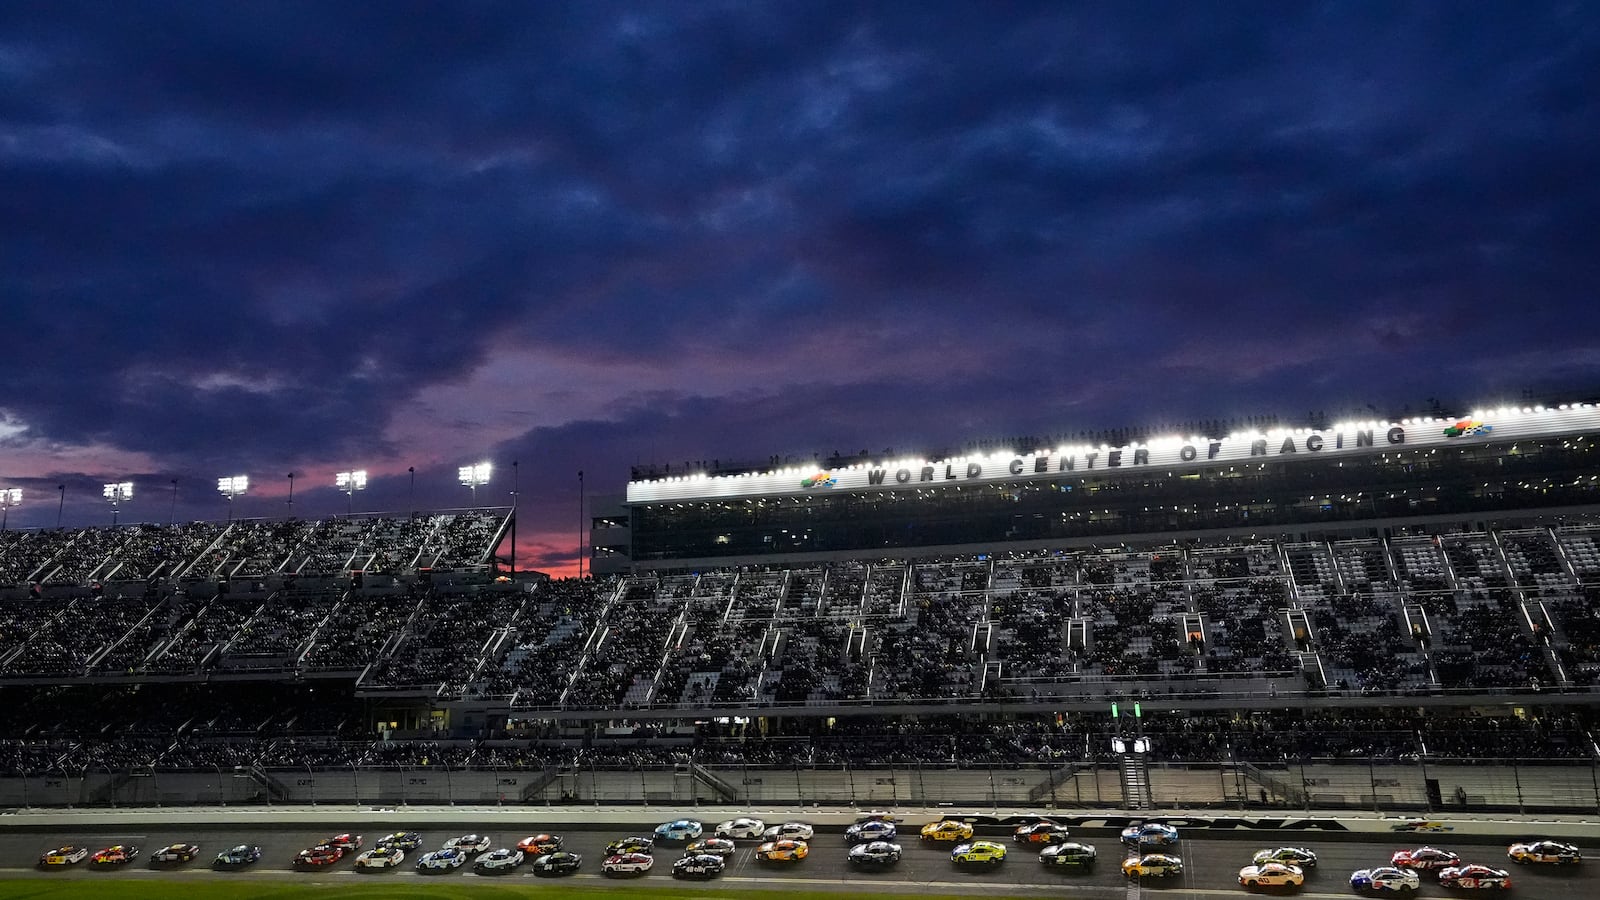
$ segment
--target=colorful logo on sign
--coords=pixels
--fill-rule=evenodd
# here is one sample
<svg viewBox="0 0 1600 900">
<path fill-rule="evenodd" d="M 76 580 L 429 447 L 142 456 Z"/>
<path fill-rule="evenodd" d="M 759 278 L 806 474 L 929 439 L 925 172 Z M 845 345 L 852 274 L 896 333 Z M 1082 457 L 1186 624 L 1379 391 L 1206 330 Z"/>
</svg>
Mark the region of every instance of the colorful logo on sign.
<svg viewBox="0 0 1600 900">
<path fill-rule="evenodd" d="M 1443 434 L 1448 437 L 1470 436 L 1489 433 L 1493 430 L 1493 426 L 1486 424 L 1479 420 L 1471 419 L 1463 419 L 1444 429 Z"/>
<path fill-rule="evenodd" d="M 837 484 L 837 479 L 831 474 L 827 472 L 819 472 L 811 476 L 802 480 L 801 485 L 802 488 L 820 488 L 832 487 Z"/>
</svg>

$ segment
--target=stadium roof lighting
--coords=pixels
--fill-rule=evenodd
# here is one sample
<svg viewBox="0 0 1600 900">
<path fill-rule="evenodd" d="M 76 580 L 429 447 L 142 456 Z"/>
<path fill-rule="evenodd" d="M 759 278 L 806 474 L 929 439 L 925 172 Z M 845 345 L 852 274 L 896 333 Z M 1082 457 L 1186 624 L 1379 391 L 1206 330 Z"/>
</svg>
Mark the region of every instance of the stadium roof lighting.
<svg viewBox="0 0 1600 900">
<path fill-rule="evenodd" d="M 4 531 L 8 524 L 9 508 L 22 504 L 22 490 L 18 488 L 5 488 L 0 490 L 0 531 Z"/>
<path fill-rule="evenodd" d="M 336 473 L 336 485 L 349 496 L 348 512 L 353 515 L 353 501 L 354 493 L 367 487 L 368 474 L 364 469 Z"/>
<path fill-rule="evenodd" d="M 476 501 L 476 490 L 479 486 L 489 484 L 491 477 L 492 466 L 488 461 L 473 465 L 460 467 L 458 471 L 458 477 L 462 485 L 467 486 L 471 489 L 474 505 Z"/>
</svg>

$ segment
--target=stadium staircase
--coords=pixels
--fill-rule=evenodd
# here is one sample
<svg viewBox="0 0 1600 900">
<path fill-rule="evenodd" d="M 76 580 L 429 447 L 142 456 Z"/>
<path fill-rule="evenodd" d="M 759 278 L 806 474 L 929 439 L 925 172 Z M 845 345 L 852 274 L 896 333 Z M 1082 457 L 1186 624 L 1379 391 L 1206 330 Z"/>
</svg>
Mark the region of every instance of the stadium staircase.
<svg viewBox="0 0 1600 900">
<path fill-rule="evenodd" d="M 561 768 L 554 766 L 545 766 L 537 776 L 521 789 L 520 797 L 523 802 L 531 802 L 543 800 L 544 791 L 561 777 Z"/>
<path fill-rule="evenodd" d="M 1080 768 L 1075 764 L 1049 771 L 1043 780 L 1029 789 L 1028 796 L 1030 802 L 1039 802 L 1048 797 L 1053 801 L 1059 789 L 1064 785 L 1074 780 L 1078 774 Z"/>
<path fill-rule="evenodd" d="M 1124 808 L 1132 810 L 1152 809 L 1154 805 L 1150 782 L 1148 764 L 1143 753 L 1124 753 L 1121 758 L 1121 780 L 1124 798 Z"/>
<path fill-rule="evenodd" d="M 289 788 L 259 765 L 252 765 L 247 771 L 251 780 L 260 785 L 268 800 L 275 800 L 281 802 L 288 802 L 291 798 Z"/>
<path fill-rule="evenodd" d="M 732 802 L 739 800 L 739 790 L 721 778 L 699 763 L 692 762 L 685 764 L 678 764 L 676 774 L 682 775 L 686 774 L 695 781 L 709 788 L 720 796 L 722 800 Z"/>
<path fill-rule="evenodd" d="M 1233 765 L 1238 779 L 1238 786 L 1243 796 L 1227 799 L 1236 799 L 1249 803 L 1252 799 L 1258 799 L 1261 792 L 1265 793 L 1270 802 L 1277 804 L 1304 806 L 1307 800 L 1303 787 L 1295 787 L 1287 780 L 1269 774 L 1256 765 L 1248 762 L 1237 762 Z M 1249 795 L 1254 792 L 1258 798 L 1253 798 Z"/>
</svg>

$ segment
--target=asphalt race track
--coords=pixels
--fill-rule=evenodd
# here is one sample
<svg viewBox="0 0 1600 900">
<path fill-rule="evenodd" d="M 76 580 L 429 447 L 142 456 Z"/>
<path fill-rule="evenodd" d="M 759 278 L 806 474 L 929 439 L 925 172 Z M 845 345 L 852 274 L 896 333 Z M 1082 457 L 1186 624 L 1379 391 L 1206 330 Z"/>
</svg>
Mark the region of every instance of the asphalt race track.
<svg viewBox="0 0 1600 900">
<path fill-rule="evenodd" d="M 1245 897 L 1236 875 L 1256 849 L 1281 844 L 1312 847 L 1321 858 L 1298 897 L 1351 897 L 1347 876 L 1355 869 L 1385 863 L 1393 850 L 1430 843 L 1462 854 L 1465 860 L 1511 869 L 1515 883 L 1509 895 L 1530 900 L 1579 900 L 1600 895 L 1600 880 L 1581 866 L 1568 869 L 1512 866 L 1505 856 L 1506 842 L 1471 843 L 1445 835 L 1399 835 L 1384 842 L 1301 834 L 1221 838 L 1190 832 L 1175 851 L 1186 861 L 1182 877 L 1129 883 L 1120 875 L 1119 862 L 1124 853 L 1115 833 L 1105 829 L 1075 830 L 1073 838 L 1097 846 L 1100 861 L 1092 873 L 1058 871 L 1040 866 L 1035 852 L 996 835 L 1010 850 L 1006 863 L 994 870 L 963 872 L 950 863 L 947 845 L 924 844 L 914 836 L 924 819 L 903 823 L 912 836 L 900 841 L 906 853 L 898 867 L 882 871 L 856 871 L 845 860 L 846 847 L 839 827 L 817 832 L 808 859 L 792 865 L 760 864 L 753 857 L 754 841 L 741 841 L 726 873 L 700 887 L 731 891 L 792 886 L 850 894 L 951 892 L 1014 896 L 1157 897 Z M 397 869 L 370 872 L 354 870 L 351 855 L 327 870 L 296 872 L 289 864 L 299 851 L 343 829 L 296 825 L 122 832 L 57 828 L 0 832 L 0 877 L 81 878 L 113 882 L 128 878 L 302 879 L 308 882 L 341 883 L 343 879 L 534 879 L 527 866 L 502 876 L 477 876 L 468 868 L 440 874 L 419 874 L 412 865 L 420 850 Z M 517 833 L 486 827 L 497 848 L 544 830 L 563 835 L 567 848 L 583 855 L 582 871 L 565 879 L 575 885 L 605 882 L 599 871 L 605 842 L 631 834 L 650 835 L 661 819 L 639 822 L 637 828 L 547 828 L 534 821 Z M 139 845 L 142 857 L 126 867 L 96 871 L 86 863 L 63 870 L 38 871 L 33 864 L 46 848 L 70 843 L 96 849 L 118 843 Z M 424 837 L 424 850 L 437 848 L 446 839 L 473 829 L 425 828 L 397 813 L 391 817 L 355 816 L 343 827 L 365 837 L 367 849 L 381 836 L 397 830 L 418 830 Z M 265 857 L 244 871 L 212 871 L 208 864 L 218 851 L 242 843 L 261 845 Z M 192 864 L 153 869 L 148 859 L 155 850 L 175 842 L 199 843 L 202 855 Z M 658 842 L 655 869 L 632 880 L 664 885 L 671 882 L 671 861 L 681 855 L 681 843 Z M 1425 878 L 1420 897 L 1471 896 L 1473 892 L 1448 893 Z"/>
</svg>

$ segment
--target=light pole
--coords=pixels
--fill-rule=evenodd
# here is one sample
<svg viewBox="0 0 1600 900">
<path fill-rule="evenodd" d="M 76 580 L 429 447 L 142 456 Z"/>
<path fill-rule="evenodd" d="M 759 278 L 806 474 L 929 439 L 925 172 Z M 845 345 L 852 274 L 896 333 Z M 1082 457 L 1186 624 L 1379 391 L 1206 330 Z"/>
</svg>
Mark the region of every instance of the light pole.
<svg viewBox="0 0 1600 900">
<path fill-rule="evenodd" d="M 228 499 L 228 521 L 231 522 L 233 511 L 233 503 L 236 497 L 247 492 L 249 485 L 249 479 L 247 475 L 236 475 L 219 477 L 217 483 L 217 490 Z"/>
<path fill-rule="evenodd" d="M 169 515 L 169 527 L 175 525 L 176 507 L 178 492 L 178 479 L 175 478 L 170 481 L 172 487 L 171 508 Z"/>
<path fill-rule="evenodd" d="M 353 499 L 355 492 L 366 489 L 369 474 L 363 469 L 336 473 L 336 486 L 349 495 L 348 514 L 353 514 Z"/>
<path fill-rule="evenodd" d="M 103 497 L 110 503 L 113 510 L 113 528 L 117 525 L 118 515 L 120 503 L 124 501 L 131 501 L 134 493 L 134 484 L 130 482 L 120 482 L 118 483 L 107 483 L 103 485 Z"/>
<path fill-rule="evenodd" d="M 58 491 L 60 495 L 60 499 L 58 505 L 58 518 L 56 526 L 58 530 L 62 524 L 62 518 L 64 510 L 64 500 L 65 484 L 58 484 Z"/>
<path fill-rule="evenodd" d="M 20 505 L 22 501 L 22 490 L 18 488 L 5 488 L 0 490 L 0 533 L 7 529 L 9 508 Z"/>
<path fill-rule="evenodd" d="M 476 506 L 476 491 L 479 486 L 488 484 L 491 476 L 491 463 L 483 462 L 473 465 L 459 467 L 458 476 L 461 484 L 470 488 L 472 493 L 473 506 Z"/>
<path fill-rule="evenodd" d="M 519 462 L 514 460 L 512 464 L 513 470 L 513 489 L 511 493 L 513 500 L 511 523 L 511 555 L 510 566 L 511 578 L 515 581 L 516 570 L 517 528 L 517 516 L 519 477 Z"/>
<path fill-rule="evenodd" d="M 409 480 L 408 512 L 414 517 L 416 512 L 414 499 L 415 485 L 415 466 L 408 466 Z"/>
<path fill-rule="evenodd" d="M 288 515 L 292 520 L 292 508 L 294 493 L 294 482 L 295 474 L 291 470 L 287 475 L 289 486 L 287 502 L 288 511 Z"/>
<path fill-rule="evenodd" d="M 585 502 L 584 479 L 584 472 L 580 468 L 578 472 L 579 494 L 579 518 L 578 545 L 579 579 L 583 578 L 586 552 L 585 528 L 586 524 L 584 510 Z"/>
</svg>

